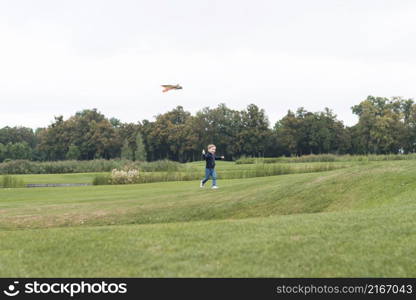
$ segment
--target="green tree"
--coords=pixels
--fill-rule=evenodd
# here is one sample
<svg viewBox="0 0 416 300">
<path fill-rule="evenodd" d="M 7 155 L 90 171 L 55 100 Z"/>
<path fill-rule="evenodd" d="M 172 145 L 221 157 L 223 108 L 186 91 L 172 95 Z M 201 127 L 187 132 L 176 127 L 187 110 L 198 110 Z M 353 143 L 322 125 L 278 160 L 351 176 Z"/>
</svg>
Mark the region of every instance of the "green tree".
<svg viewBox="0 0 416 300">
<path fill-rule="evenodd" d="M 407 122 L 409 127 L 411 120 L 411 113 L 409 106 L 411 102 L 398 98 L 387 99 L 389 98 L 369 96 L 359 104 L 352 107 L 352 112 L 359 116 L 359 122 L 355 126 L 354 130 L 357 135 L 354 144 L 364 153 L 373 153 L 377 154 L 396 153 L 404 147 L 403 139 L 406 135 L 406 118 L 408 118 Z"/>
<path fill-rule="evenodd" d="M 183 107 L 179 106 L 174 109 L 164 114 L 157 115 L 155 122 L 148 128 L 146 139 L 153 151 L 155 151 L 154 156 L 158 159 L 162 159 L 166 158 L 174 160 L 186 161 L 186 155 L 185 157 L 184 147 L 186 140 L 185 130 L 187 121 L 191 116 L 189 112 L 184 111 Z"/>
<path fill-rule="evenodd" d="M 242 128 L 241 112 L 230 109 L 224 104 L 221 104 L 217 107 L 212 109 L 207 107 L 197 113 L 193 128 L 197 133 L 196 135 L 199 141 L 195 150 L 199 158 L 200 156 L 201 147 L 206 147 L 207 145 L 212 143 L 216 145 L 219 152 L 224 155 L 229 159 L 240 156 L 243 150 L 240 143 L 239 144 L 238 135 Z"/>
<path fill-rule="evenodd" d="M 134 154 L 132 149 L 129 145 L 129 143 L 127 139 L 125 139 L 125 140 L 122 147 L 121 152 L 121 158 L 124 159 L 130 160 L 134 160 Z"/>
<path fill-rule="evenodd" d="M 297 155 L 300 149 L 299 150 L 300 139 L 302 138 L 301 134 L 300 121 L 293 112 L 289 110 L 285 117 L 278 121 L 276 123 L 274 127 L 278 139 L 282 145 L 284 153 L 288 155 Z"/>
<path fill-rule="evenodd" d="M 81 153 L 78 147 L 77 146 L 72 144 L 72 145 L 69 146 L 68 151 L 66 154 L 66 159 L 73 160 L 78 160 L 80 157 Z"/>
<path fill-rule="evenodd" d="M 4 144 L 0 143 L 0 162 L 2 162 L 7 158 L 6 156 L 7 152 L 7 148 Z"/>
<path fill-rule="evenodd" d="M 12 144 L 24 142 L 28 144 L 30 148 L 34 148 L 36 145 L 36 138 L 34 133 L 32 129 L 31 128 L 21 127 L 10 127 L 6 126 L 6 127 L 0 129 L 0 143 L 4 144 L 12 143 Z"/>
<path fill-rule="evenodd" d="M 109 121 L 113 127 L 117 128 L 121 126 L 122 124 L 122 122 L 118 119 L 114 117 L 112 117 Z"/>
<path fill-rule="evenodd" d="M 138 133 L 136 137 L 136 145 L 135 160 L 142 161 L 146 161 L 147 155 L 145 147 L 141 133 Z"/>
<path fill-rule="evenodd" d="M 311 113 L 302 108 L 299 108 L 296 113 L 289 111 L 286 116 L 276 123 L 275 129 L 279 142 L 282 144 L 283 152 L 290 155 L 318 154 L 325 153 L 349 153 L 351 146 L 349 131 L 345 127 L 342 122 L 337 120 L 335 114 L 327 108 L 322 112 Z"/>
<path fill-rule="evenodd" d="M 137 142 L 137 136 L 139 132 L 140 128 L 140 124 L 128 123 L 124 123 L 126 124 L 121 124 L 119 128 L 119 133 L 118 133 L 123 141 L 122 155 L 121 156 L 127 159 L 134 160 L 136 160 Z"/>
<path fill-rule="evenodd" d="M 39 143 L 37 148 L 39 152 L 42 152 L 47 160 L 61 160 L 65 158 L 65 155 L 69 145 L 69 137 L 66 131 L 67 131 L 64 120 L 63 121 L 63 116 L 55 117 L 55 122 L 51 124 L 48 128 L 43 130 L 39 132 Z"/>
<path fill-rule="evenodd" d="M 55 122 L 45 129 L 39 132 L 39 141 L 38 150 L 45 154 L 46 159 L 51 160 L 58 160 L 65 159 L 70 145 L 76 145 L 80 152 L 79 159 L 85 159 L 103 158 L 107 159 L 119 157 L 121 148 L 121 139 L 118 134 L 117 130 L 104 115 L 95 110 L 85 110 L 78 112 L 67 120 L 64 121 L 62 116 L 55 118 Z"/>
<path fill-rule="evenodd" d="M 266 149 L 267 141 L 271 134 L 271 132 L 269 129 L 269 122 L 267 117 L 263 109 L 261 109 L 254 104 L 250 104 L 245 111 L 241 111 L 241 128 L 237 136 L 237 142 L 239 147 L 240 153 L 247 154 L 251 156 L 264 156 Z"/>
<path fill-rule="evenodd" d="M 32 150 L 27 142 L 20 142 L 18 143 L 10 143 L 6 144 L 5 159 L 30 159 L 31 157 Z"/>
</svg>

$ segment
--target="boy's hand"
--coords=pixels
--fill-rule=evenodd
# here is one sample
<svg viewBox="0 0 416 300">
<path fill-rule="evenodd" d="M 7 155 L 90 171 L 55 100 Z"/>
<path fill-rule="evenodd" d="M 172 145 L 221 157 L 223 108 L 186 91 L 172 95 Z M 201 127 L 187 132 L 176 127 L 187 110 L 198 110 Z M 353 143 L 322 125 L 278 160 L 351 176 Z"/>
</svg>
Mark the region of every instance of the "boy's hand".
<svg viewBox="0 0 416 300">
<path fill-rule="evenodd" d="M 221 159 L 224 159 L 224 156 L 221 156 Z"/>
<path fill-rule="evenodd" d="M 205 154 L 205 150 L 203 148 L 202 153 L 203 154 Z"/>
</svg>

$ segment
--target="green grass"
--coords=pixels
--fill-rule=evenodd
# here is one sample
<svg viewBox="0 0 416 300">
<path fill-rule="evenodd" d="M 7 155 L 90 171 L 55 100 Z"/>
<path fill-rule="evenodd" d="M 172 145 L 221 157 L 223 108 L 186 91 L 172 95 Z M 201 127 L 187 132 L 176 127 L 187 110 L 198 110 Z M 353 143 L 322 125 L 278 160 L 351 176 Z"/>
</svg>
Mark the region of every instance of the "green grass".
<svg viewBox="0 0 416 300">
<path fill-rule="evenodd" d="M 372 154 L 366 155 L 345 155 L 325 154 L 315 155 L 313 154 L 300 156 L 286 157 L 283 156 L 279 157 L 256 158 L 254 157 L 242 157 L 234 162 L 237 164 L 243 164 L 276 163 L 300 163 L 323 162 L 357 162 L 380 161 L 410 160 L 416 160 L 416 154 L 396 154 L 376 155 Z"/>
<path fill-rule="evenodd" d="M 384 161 L 361 164 L 353 164 L 346 168 L 325 172 L 286 175 L 221 181 L 219 190 L 199 189 L 197 181 L 156 183 L 136 185 L 24 189 L 3 189 L 0 193 L 0 277 L 68 277 L 189 276 L 236 277 L 247 276 L 296 277 L 415 277 L 416 273 L 413 258 L 416 248 L 416 161 Z"/>
<path fill-rule="evenodd" d="M 0 176 L 0 187 L 3 188 L 15 188 L 24 187 L 24 181 L 20 178 L 8 175 L 2 175 L 4 176 Z"/>
<path fill-rule="evenodd" d="M 339 162 L 341 163 L 307 163 L 292 165 L 294 164 L 278 164 L 256 165 L 237 165 L 232 162 L 218 161 L 217 165 L 219 179 L 244 178 L 266 176 L 274 174 L 287 174 L 296 173 L 315 172 L 348 167 L 352 163 Z M 95 178 L 100 179 L 104 176 L 109 176 L 110 173 L 104 172 L 97 172 L 93 173 L 78 173 L 56 174 L 33 174 L 13 175 L 13 178 L 21 180 L 26 184 L 42 184 L 53 183 L 57 184 L 68 183 L 85 183 L 92 184 Z M 160 171 L 148 172 L 141 172 L 143 176 L 142 182 L 154 182 L 184 180 L 195 180 L 203 177 L 205 164 L 202 162 L 196 162 L 183 165 L 183 171 L 178 171 L 164 172 Z M 103 184 L 103 181 L 98 181 L 98 183 Z"/>
<path fill-rule="evenodd" d="M 416 245 L 415 211 L 396 209 L 387 214 L 379 211 L 316 214 L 237 220 L 142 225 L 70 228 L 0 232 L 2 264 L 0 270 L 1 276 L 22 277 L 26 276 L 75 277 L 155 277 L 221 276 L 230 277 L 256 276 L 261 277 L 349 277 L 415 276 L 415 267 L 413 262 Z"/>
<path fill-rule="evenodd" d="M 31 174 L 17 175 L 13 175 L 13 177 L 23 180 L 27 184 L 46 184 L 50 183 L 50 184 L 54 183 L 58 184 L 67 183 L 92 183 L 95 176 L 103 173 L 71 173 L 67 174 Z"/>
</svg>

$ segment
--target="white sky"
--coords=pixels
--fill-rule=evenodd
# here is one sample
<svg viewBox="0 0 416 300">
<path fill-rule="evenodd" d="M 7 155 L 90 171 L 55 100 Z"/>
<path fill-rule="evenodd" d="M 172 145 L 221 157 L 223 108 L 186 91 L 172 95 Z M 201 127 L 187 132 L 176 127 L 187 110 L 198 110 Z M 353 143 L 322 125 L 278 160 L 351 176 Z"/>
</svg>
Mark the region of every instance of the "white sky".
<svg viewBox="0 0 416 300">
<path fill-rule="evenodd" d="M 136 122 L 181 105 L 193 113 L 206 106 L 213 107 L 222 102 L 232 109 L 242 109 L 252 102 L 264 108 L 272 124 L 289 110 L 302 106 L 309 110 L 316 111 L 329 107 L 349 126 L 357 121 L 350 108 L 371 94 L 375 96 L 401 96 L 412 99 L 416 94 L 415 74 L 416 66 L 416 1 L 396 0 L 292 0 L 220 0 L 137 0 L 133 1 L 75 0 L 0 0 L 0 127 L 20 125 L 36 128 L 50 124 L 55 116 L 63 114 L 65 118 L 84 108 L 96 108 L 108 117 L 116 117 L 125 122 Z M 161 93 L 160 83 L 183 84 L 184 90 Z"/>
</svg>

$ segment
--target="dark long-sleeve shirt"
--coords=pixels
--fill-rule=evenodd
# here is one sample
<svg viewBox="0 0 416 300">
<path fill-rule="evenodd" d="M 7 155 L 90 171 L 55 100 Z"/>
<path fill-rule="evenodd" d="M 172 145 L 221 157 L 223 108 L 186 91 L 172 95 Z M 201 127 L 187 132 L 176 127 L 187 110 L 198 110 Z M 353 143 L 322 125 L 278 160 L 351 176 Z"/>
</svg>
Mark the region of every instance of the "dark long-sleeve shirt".
<svg viewBox="0 0 416 300">
<path fill-rule="evenodd" d="M 216 156 L 216 155 L 209 152 L 206 153 L 201 156 L 206 160 L 206 168 L 213 169 L 215 168 L 215 160 L 218 159 L 222 159 L 221 156 Z"/>
</svg>

